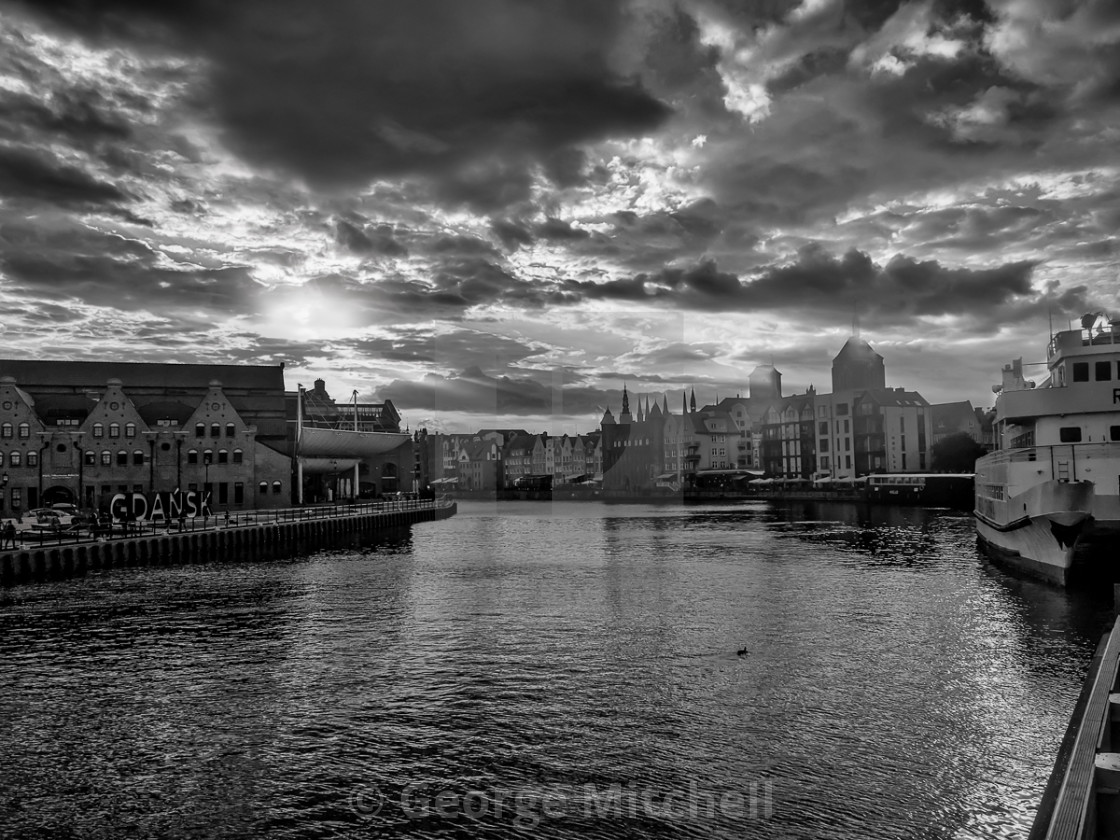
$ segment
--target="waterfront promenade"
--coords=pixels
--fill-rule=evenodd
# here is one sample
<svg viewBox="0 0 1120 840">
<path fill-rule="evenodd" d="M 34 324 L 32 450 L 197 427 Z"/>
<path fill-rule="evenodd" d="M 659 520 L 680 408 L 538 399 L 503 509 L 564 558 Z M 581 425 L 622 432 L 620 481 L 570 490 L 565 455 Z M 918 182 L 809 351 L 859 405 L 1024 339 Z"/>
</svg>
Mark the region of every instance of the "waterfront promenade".
<svg viewBox="0 0 1120 840">
<path fill-rule="evenodd" d="M 457 511 L 456 502 L 445 498 L 423 500 L 405 498 L 352 504 L 339 503 L 295 508 L 239 512 L 235 514 L 156 522 L 143 521 L 119 524 L 103 534 L 75 531 L 23 532 L 18 547 L 0 550 L 0 586 L 32 580 L 83 573 L 90 569 L 128 565 L 155 565 L 216 560 L 264 559 L 341 544 L 354 544 L 383 531 L 450 517 Z"/>
</svg>

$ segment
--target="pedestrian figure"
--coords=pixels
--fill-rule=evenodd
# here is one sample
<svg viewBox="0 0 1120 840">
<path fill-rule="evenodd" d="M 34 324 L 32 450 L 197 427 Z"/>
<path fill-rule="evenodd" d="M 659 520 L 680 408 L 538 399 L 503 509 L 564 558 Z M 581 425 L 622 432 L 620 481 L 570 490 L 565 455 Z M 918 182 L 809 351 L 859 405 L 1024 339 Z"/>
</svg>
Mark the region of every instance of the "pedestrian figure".
<svg viewBox="0 0 1120 840">
<path fill-rule="evenodd" d="M 14 522 L 10 521 L 4 526 L 3 533 L 3 543 L 4 547 L 16 548 L 16 530 Z"/>
</svg>

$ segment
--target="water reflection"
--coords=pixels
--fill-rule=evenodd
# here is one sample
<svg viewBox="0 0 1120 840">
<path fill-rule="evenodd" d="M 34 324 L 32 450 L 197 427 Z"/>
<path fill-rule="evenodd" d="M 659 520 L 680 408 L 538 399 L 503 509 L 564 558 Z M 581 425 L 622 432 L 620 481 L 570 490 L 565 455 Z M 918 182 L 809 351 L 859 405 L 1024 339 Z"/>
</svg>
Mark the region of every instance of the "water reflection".
<svg viewBox="0 0 1120 840">
<path fill-rule="evenodd" d="M 378 787 L 393 800 L 412 783 L 434 790 L 582 790 L 584 785 L 721 792 L 772 781 L 774 810 L 767 820 L 719 812 L 700 816 L 573 813 L 534 825 L 532 834 L 549 837 L 1022 837 L 1104 617 L 1099 602 L 1009 577 L 980 563 L 970 520 L 955 514 L 835 505 L 606 506 L 582 503 L 464 504 L 454 520 L 424 524 L 376 546 L 278 562 L 125 570 L 10 590 L 0 602 L 0 716 L 10 724 L 8 763 L 0 771 L 0 833 L 16 836 L 455 836 L 523 837 L 516 815 L 492 813 L 482 821 L 402 813 L 398 797 L 375 815 L 355 807 L 355 791 Z"/>
</svg>

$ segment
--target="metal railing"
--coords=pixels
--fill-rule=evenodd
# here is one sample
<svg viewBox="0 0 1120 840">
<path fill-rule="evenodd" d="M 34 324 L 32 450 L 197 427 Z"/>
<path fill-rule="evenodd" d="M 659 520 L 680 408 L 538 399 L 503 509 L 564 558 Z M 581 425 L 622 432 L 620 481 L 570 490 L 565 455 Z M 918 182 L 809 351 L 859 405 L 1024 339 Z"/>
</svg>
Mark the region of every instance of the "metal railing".
<svg viewBox="0 0 1120 840">
<path fill-rule="evenodd" d="M 452 506 L 455 502 L 445 494 L 432 499 L 405 498 L 356 503 L 339 502 L 291 508 L 229 512 L 216 515 L 163 520 L 116 521 L 111 524 L 54 529 L 48 528 L 16 531 L 16 546 L 12 547 L 10 541 L 0 544 L 0 552 L 111 540 L 201 532 L 232 528 L 310 521 L 388 513 L 441 509 Z"/>
</svg>

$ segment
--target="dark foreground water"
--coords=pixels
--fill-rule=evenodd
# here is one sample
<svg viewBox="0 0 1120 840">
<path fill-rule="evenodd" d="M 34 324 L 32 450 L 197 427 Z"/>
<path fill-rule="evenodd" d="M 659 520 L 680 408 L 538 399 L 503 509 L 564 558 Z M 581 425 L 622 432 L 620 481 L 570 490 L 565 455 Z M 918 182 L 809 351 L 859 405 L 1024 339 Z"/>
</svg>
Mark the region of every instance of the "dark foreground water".
<svg viewBox="0 0 1120 840">
<path fill-rule="evenodd" d="M 14 837 L 475 837 L 964 838 L 1025 836 L 1109 604 L 1016 579 L 981 563 L 968 516 L 897 509 L 862 510 L 842 505 L 682 507 L 466 503 L 453 520 L 422 525 L 381 546 L 268 563 L 120 570 L 0 591 L 0 835 Z"/>
</svg>

